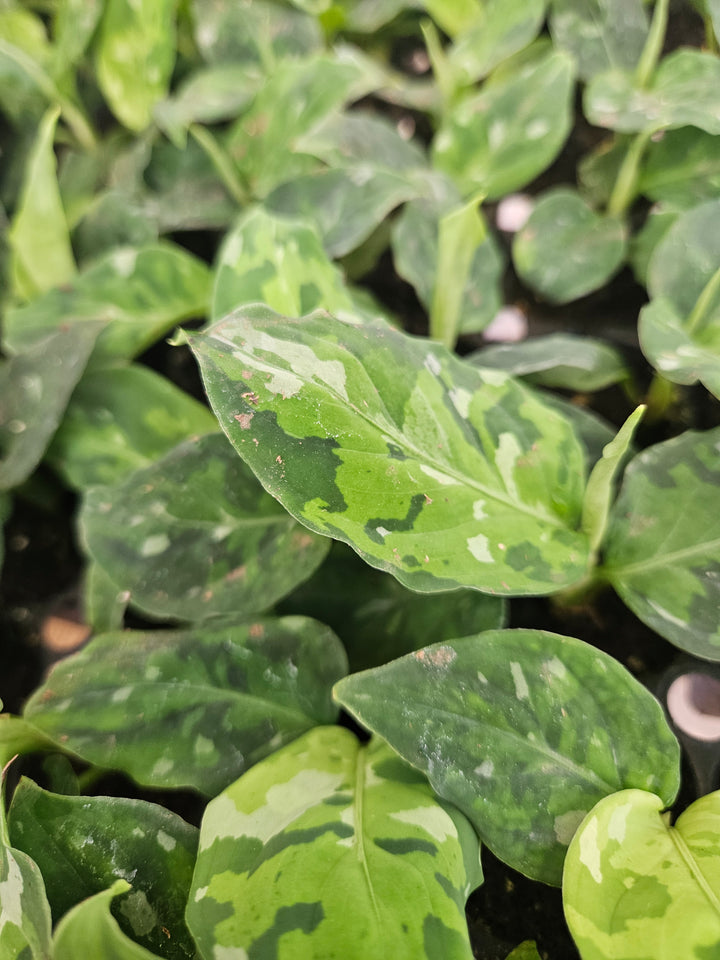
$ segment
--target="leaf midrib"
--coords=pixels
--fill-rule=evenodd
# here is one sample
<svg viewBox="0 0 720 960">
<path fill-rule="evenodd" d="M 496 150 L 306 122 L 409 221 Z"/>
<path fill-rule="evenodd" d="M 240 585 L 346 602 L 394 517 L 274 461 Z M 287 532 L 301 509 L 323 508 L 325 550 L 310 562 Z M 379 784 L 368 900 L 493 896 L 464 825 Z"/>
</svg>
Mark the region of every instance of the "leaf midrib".
<svg viewBox="0 0 720 960">
<path fill-rule="evenodd" d="M 675 562 L 701 555 L 716 550 L 720 551 L 720 537 L 715 539 L 670 552 L 657 554 L 652 558 L 627 564 L 616 565 L 611 562 L 606 564 L 604 569 L 611 578 L 615 579 L 619 576 L 625 576 L 652 570 L 661 567 L 671 566 Z"/>
<path fill-rule="evenodd" d="M 678 853 L 695 881 L 702 891 L 716 913 L 720 916 L 720 901 L 712 889 L 680 831 L 676 828 L 670 826 L 668 833 Z"/>
</svg>

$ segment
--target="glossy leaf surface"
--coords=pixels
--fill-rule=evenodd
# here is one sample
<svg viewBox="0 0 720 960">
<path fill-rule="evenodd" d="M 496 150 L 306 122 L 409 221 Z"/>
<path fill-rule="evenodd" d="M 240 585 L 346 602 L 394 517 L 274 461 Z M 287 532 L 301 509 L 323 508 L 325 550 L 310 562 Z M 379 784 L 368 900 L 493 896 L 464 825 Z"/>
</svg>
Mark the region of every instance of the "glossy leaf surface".
<svg viewBox="0 0 720 960">
<path fill-rule="evenodd" d="M 95 487 L 87 493 L 81 515 L 82 530 L 90 556 L 100 564 L 118 587 L 128 592 L 129 602 L 151 615 L 196 621 L 219 614 L 232 614 L 243 618 L 267 609 L 311 574 L 326 554 L 329 543 L 304 529 L 263 489 L 221 434 L 216 433 L 183 442 L 150 466 L 134 472 L 112 487 Z"/>
<path fill-rule="evenodd" d="M 43 790 L 30 780 L 23 779 L 14 794 L 8 820 L 11 842 L 33 859 L 41 869 L 55 922 L 82 900 L 102 891 L 120 877 L 132 883 L 132 891 L 115 900 L 113 911 L 125 933 L 149 949 L 178 960 L 195 957 L 195 948 L 184 923 L 184 912 L 197 852 L 198 830 L 164 807 L 141 800 L 99 796 L 65 796 Z"/>
<path fill-rule="evenodd" d="M 583 453 L 570 425 L 519 384 L 496 371 L 482 373 L 450 355 L 444 348 L 381 326 L 356 326 L 318 315 L 291 321 L 259 306 L 236 312 L 207 331 L 187 338 L 200 364 L 208 396 L 224 431 L 268 491 L 311 530 L 348 542 L 370 564 L 393 573 L 403 584 L 425 592 L 467 586 L 501 594 L 549 593 L 582 577 L 587 561 L 587 542 L 576 530 L 582 497 Z"/>
<path fill-rule="evenodd" d="M 601 800 L 580 827 L 568 851 L 563 880 L 563 901 L 568 924 L 584 960 L 647 960 L 705 960 L 715 954 L 720 937 L 720 793 L 716 792 L 700 798 L 683 812 L 672 827 L 669 823 L 669 814 L 661 814 L 665 805 L 659 797 L 642 790 L 625 790 Z"/>
<path fill-rule="evenodd" d="M 401 960 L 468 960 L 472 957 L 464 913 L 465 899 L 482 878 L 477 837 L 461 813 L 435 799 L 424 778 L 411 770 L 380 740 L 363 747 L 345 728 L 318 728 L 256 766 L 209 804 L 201 826 L 200 847 L 187 914 L 188 923 L 203 956 L 259 955 L 270 948 L 278 960 L 303 960 L 336 954 L 351 960 L 388 956 Z"/>
<path fill-rule="evenodd" d="M 206 312 L 209 297 L 210 271 L 200 260 L 170 242 L 138 248 L 121 248 L 103 256 L 64 287 L 53 289 L 26 306 L 8 311 L 4 323 L 4 343 L 11 352 L 20 352 L 37 343 L 65 324 L 73 325 L 99 321 L 107 323 L 94 352 L 93 363 L 127 361 L 144 350 L 180 321 Z"/>
<path fill-rule="evenodd" d="M 717 615 L 720 593 L 720 461 L 718 454 L 720 427 L 706 432 L 687 431 L 679 437 L 650 447 L 633 459 L 626 469 L 622 489 L 612 511 L 605 547 L 605 574 L 624 601 L 641 620 L 676 645 L 698 656 L 720 661 L 720 626 Z"/>
<path fill-rule="evenodd" d="M 296 617 L 193 630 L 148 632 L 128 631 L 98 636 L 80 652 L 56 665 L 45 684 L 28 702 L 24 715 L 38 728 L 68 750 L 101 767 L 122 769 L 143 784 L 159 787 L 192 787 L 207 795 L 215 795 L 256 761 L 318 724 L 334 722 L 337 712 L 330 699 L 330 686 L 346 672 L 347 663 L 343 649 L 330 629 L 314 621 Z"/>
<path fill-rule="evenodd" d="M 565 303 L 585 295 L 603 286 L 618 269 L 624 259 L 626 239 L 624 224 L 618 218 L 598 216 L 574 190 L 558 188 L 544 194 L 537 203 L 524 227 L 516 234 L 513 245 L 513 261 L 521 279 L 545 298 L 555 303 Z"/>
<path fill-rule="evenodd" d="M 600 798 L 628 786 L 658 791 L 670 804 L 679 786 L 679 748 L 657 701 L 614 659 L 579 640 L 542 631 L 518 629 L 492 632 L 426 647 L 386 665 L 345 678 L 336 685 L 334 696 L 359 722 L 383 738 L 406 760 L 425 773 L 438 795 L 453 803 L 471 819 L 482 841 L 503 861 L 534 879 L 559 885 L 567 846 L 578 824 Z"/>
</svg>

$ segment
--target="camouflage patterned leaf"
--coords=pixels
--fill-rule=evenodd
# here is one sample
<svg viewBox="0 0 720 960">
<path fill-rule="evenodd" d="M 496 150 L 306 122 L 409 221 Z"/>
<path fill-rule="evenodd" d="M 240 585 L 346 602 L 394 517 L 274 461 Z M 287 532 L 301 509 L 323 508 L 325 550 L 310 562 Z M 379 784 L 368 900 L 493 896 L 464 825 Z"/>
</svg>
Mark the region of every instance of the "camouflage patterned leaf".
<svg viewBox="0 0 720 960">
<path fill-rule="evenodd" d="M 42 876 L 36 864 L 21 851 L 16 850 L 9 846 L 5 836 L 0 838 L 0 956 L 5 960 L 51 960 L 50 934 L 51 930 L 50 908 L 46 898 Z"/>
<path fill-rule="evenodd" d="M 151 123 L 153 106 L 166 94 L 175 61 L 175 0 L 105 0 L 103 16 L 95 49 L 96 70 L 97 80 L 110 108 L 119 120 L 132 131 L 141 132 Z"/>
<path fill-rule="evenodd" d="M 95 960 L 159 960 L 158 956 L 126 937 L 109 911 L 112 899 L 128 891 L 131 885 L 120 878 L 108 889 L 80 903 L 60 920 L 53 937 L 53 960 L 76 960 L 80 956 L 90 956 Z"/>
<path fill-rule="evenodd" d="M 262 302 L 276 310 L 293 316 L 307 314 L 318 307 L 333 312 L 340 310 L 352 310 L 352 300 L 346 288 L 341 271 L 331 262 L 324 249 L 319 235 L 310 223 L 278 217 L 258 206 L 244 212 L 234 228 L 226 234 L 218 256 L 212 302 L 211 319 L 220 319 L 234 309 L 247 303 Z"/>
<path fill-rule="evenodd" d="M 55 434 L 47 456 L 48 461 L 67 483 L 81 490 L 92 485 L 117 483 L 134 470 L 150 465 L 179 443 L 192 436 L 217 431 L 217 421 L 208 409 L 172 383 L 148 368 L 134 364 L 127 367 L 100 368 L 87 373 L 76 388 L 59 429 Z"/>
<path fill-rule="evenodd" d="M 612 511 L 605 546 L 604 574 L 631 610 L 645 623 L 679 647 L 708 660 L 720 660 L 720 623 L 717 616 L 720 594 L 720 427 L 703 433 L 689 431 L 673 439 L 648 448 L 632 460 L 627 468 L 622 488 Z"/>
<path fill-rule="evenodd" d="M 560 150 L 570 130 L 574 67 L 572 58 L 562 52 L 553 52 L 538 61 L 531 62 L 509 76 L 483 86 L 480 91 L 460 100 L 436 136 L 433 147 L 435 165 L 453 178 L 465 195 L 482 190 L 490 200 L 525 186 L 548 166 Z"/>
<path fill-rule="evenodd" d="M 669 814 L 663 814 L 664 800 L 643 790 L 625 790 L 600 801 L 580 827 L 569 848 L 563 880 L 563 897 L 566 920 L 584 960 L 606 960 L 621 957 L 626 960 L 708 960 L 717 954 L 720 933 L 720 791 L 697 799 L 670 827 Z"/>
<path fill-rule="evenodd" d="M 87 494 L 79 519 L 90 556 L 101 565 L 134 606 L 156 617 L 168 617 L 196 621 L 224 613 L 244 617 L 266 610 L 314 572 L 330 545 L 298 525 L 272 497 L 267 494 L 220 433 L 185 441 L 146 469 L 137 470 L 115 486 L 92 488 Z"/>
<path fill-rule="evenodd" d="M 330 629 L 310 619 L 293 617 L 194 630 L 149 632 L 125 631 L 94 638 L 83 650 L 56 665 L 44 684 L 26 704 L 25 717 L 63 748 L 102 768 L 121 769 L 145 785 L 159 787 L 192 787 L 207 795 L 215 795 L 255 762 L 317 724 L 334 722 L 337 714 L 330 697 L 331 685 L 346 673 L 347 661 L 340 643 Z"/>
<path fill-rule="evenodd" d="M 8 311 L 4 319 L 4 345 L 12 352 L 21 352 L 36 344 L 61 326 L 100 321 L 107 322 L 108 328 L 102 333 L 93 355 L 93 363 L 125 361 L 140 353 L 183 319 L 205 314 L 209 296 L 210 272 L 202 262 L 174 244 L 166 242 L 138 248 L 121 248 L 105 255 L 80 274 L 71 284 L 50 291 L 26 306 Z"/>
<path fill-rule="evenodd" d="M 467 586 L 502 594 L 547 593 L 580 579 L 587 568 L 587 541 L 577 530 L 582 499 L 583 453 L 570 424 L 523 387 L 497 371 L 481 373 L 437 345 L 381 326 L 356 326 L 318 315 L 295 320 L 279 317 L 264 307 L 242 309 L 204 332 L 187 338 L 200 363 L 208 396 L 224 430 L 266 489 L 310 529 L 349 543 L 368 563 L 388 571 L 413 590 L 430 591 Z"/>
<path fill-rule="evenodd" d="M 437 794 L 455 805 L 471 819 L 481 839 L 500 859 L 532 878 L 559 885 L 567 846 L 578 824 L 599 799 L 620 789 L 634 787 L 656 791 L 671 804 L 679 787 L 679 747 L 667 723 L 660 705 L 616 660 L 582 641 L 537 630 L 493 631 L 428 647 L 386 665 L 344 678 L 335 687 L 334 698 L 366 727 L 386 740 L 406 760 L 425 773 Z"/>
<path fill-rule="evenodd" d="M 363 747 L 345 728 L 318 728 L 255 767 L 209 804 L 201 825 L 200 849 L 186 916 L 203 957 L 280 956 L 299 960 L 335 956 L 348 960 L 389 957 L 395 960 L 472 960 L 464 912 L 467 894 L 482 881 L 477 839 L 468 822 L 456 809 L 435 800 L 424 778 L 408 768 L 380 740 Z"/>
<path fill-rule="evenodd" d="M 97 796 L 64 796 L 43 790 L 30 780 L 22 779 L 14 794 L 8 818 L 10 841 L 35 861 L 42 872 L 53 916 L 56 921 L 83 899 L 101 892 L 119 878 L 132 882 L 132 890 L 113 903 L 113 912 L 127 936 L 171 960 L 194 958 L 196 949 L 184 923 L 184 912 L 197 853 L 198 831 L 166 808 L 143 800 Z"/>
</svg>

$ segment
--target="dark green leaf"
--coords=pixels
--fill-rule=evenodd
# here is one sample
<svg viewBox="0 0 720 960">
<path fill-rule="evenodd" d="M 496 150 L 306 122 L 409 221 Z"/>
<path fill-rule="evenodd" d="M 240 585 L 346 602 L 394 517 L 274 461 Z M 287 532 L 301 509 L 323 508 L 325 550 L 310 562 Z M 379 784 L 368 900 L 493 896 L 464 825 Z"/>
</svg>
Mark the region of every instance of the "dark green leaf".
<svg viewBox="0 0 720 960">
<path fill-rule="evenodd" d="M 193 8 L 196 43 L 204 59 L 214 64 L 254 65 L 266 68 L 285 58 L 307 56 L 322 47 L 322 34 L 319 24 L 313 17 L 266 0 L 195 0 Z"/>
<path fill-rule="evenodd" d="M 666 131 L 660 139 L 649 144 L 646 150 L 638 187 L 639 191 L 653 200 L 677 204 L 685 208 L 720 196 L 720 153 L 719 142 L 716 136 L 694 127 L 684 127 L 677 130 Z"/>
<path fill-rule="evenodd" d="M 443 644 L 435 644 L 379 668 L 347 677 L 336 685 L 334 695 L 362 724 L 385 739 L 406 760 L 426 774 L 437 794 L 456 805 L 471 819 L 480 837 L 499 858 L 532 878 L 559 885 L 567 845 L 580 822 L 599 799 L 620 789 L 632 786 L 658 792 L 669 805 L 679 788 L 679 747 L 665 720 L 661 706 L 615 659 L 578 640 L 536 630 L 492 631 Z"/>
</svg>

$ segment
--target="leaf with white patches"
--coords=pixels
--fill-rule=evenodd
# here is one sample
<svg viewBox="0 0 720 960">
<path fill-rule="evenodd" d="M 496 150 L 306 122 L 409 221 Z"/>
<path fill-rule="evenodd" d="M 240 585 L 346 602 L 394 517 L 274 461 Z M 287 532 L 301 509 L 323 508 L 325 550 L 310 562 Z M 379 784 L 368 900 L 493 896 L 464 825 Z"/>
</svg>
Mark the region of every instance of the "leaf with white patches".
<svg viewBox="0 0 720 960">
<path fill-rule="evenodd" d="M 584 960 L 604 960 L 621 957 L 626 960 L 708 960 L 716 955 L 720 936 L 720 790 L 700 798 L 685 810 L 671 827 L 663 799 L 651 793 L 635 789 L 621 791 L 598 802 L 579 828 L 569 848 L 563 876 L 563 898 L 566 920 Z"/>
<path fill-rule="evenodd" d="M 363 725 L 386 740 L 404 759 L 425 773 L 438 795 L 455 804 L 473 823 L 482 841 L 501 859 L 531 878 L 559 885 L 566 848 L 578 824 L 600 798 L 629 786 L 655 791 L 671 804 L 679 786 L 679 748 L 658 702 L 616 660 L 577 639 L 535 630 L 496 630 L 422 649 L 383 666 L 344 678 L 334 688 L 335 699 Z"/>
<path fill-rule="evenodd" d="M 410 588 L 428 592 L 465 586 L 500 594 L 551 593 L 582 578 L 588 568 L 588 544 L 579 527 L 584 471 L 583 451 L 570 423 L 518 383 L 498 371 L 480 371 L 429 341 L 413 338 L 381 325 L 355 325 L 316 315 L 297 320 L 282 318 L 262 306 L 245 307 L 188 340 L 198 359 L 212 407 L 233 445 L 269 492 L 310 529 L 349 543 L 368 563 L 388 571 Z"/>
<path fill-rule="evenodd" d="M 346 656 L 336 636 L 325 625 L 298 616 L 194 630 L 146 632 L 126 631 L 95 637 L 83 650 L 57 664 L 42 687 L 27 701 L 25 717 L 59 746 L 100 767 L 122 770 L 144 785 L 159 787 L 192 787 L 207 795 L 215 795 L 254 763 L 319 723 L 332 723 L 338 715 L 331 699 L 331 687 L 347 670 Z"/>
<path fill-rule="evenodd" d="M 381 740 L 363 747 L 347 729 L 325 727 L 314 730 L 253 768 L 208 805 L 201 827 L 199 852 L 186 918 L 203 957 L 288 956 L 301 960 L 335 955 L 351 960 L 385 956 L 400 960 L 472 960 L 463 906 L 468 895 L 482 880 L 477 837 L 463 814 L 434 798 L 425 778 L 404 764 Z"/>
</svg>

